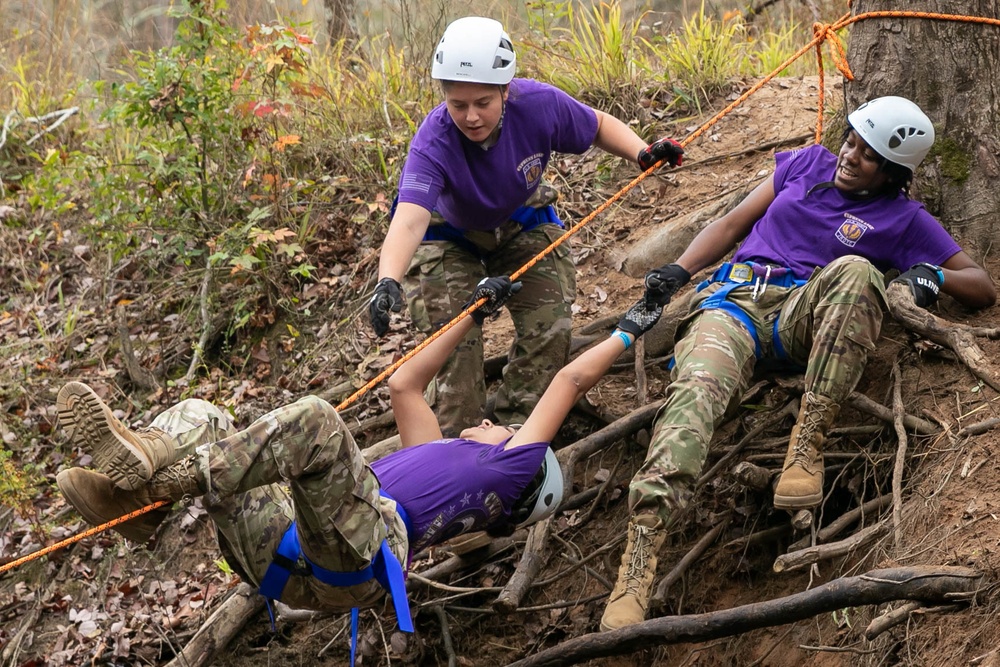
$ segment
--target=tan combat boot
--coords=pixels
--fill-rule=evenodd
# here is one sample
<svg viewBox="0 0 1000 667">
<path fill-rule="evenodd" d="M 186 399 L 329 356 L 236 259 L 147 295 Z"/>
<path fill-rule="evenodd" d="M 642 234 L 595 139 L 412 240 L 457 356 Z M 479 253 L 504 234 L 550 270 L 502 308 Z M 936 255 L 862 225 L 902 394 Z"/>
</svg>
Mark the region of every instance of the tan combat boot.
<svg viewBox="0 0 1000 667">
<path fill-rule="evenodd" d="M 198 495 L 202 493 L 198 483 L 199 476 L 194 467 L 194 457 L 187 458 L 157 472 L 149 483 L 134 490 L 124 490 L 115 485 L 110 478 L 101 473 L 76 467 L 61 471 L 56 477 L 57 485 L 63 495 L 90 525 L 100 525 L 162 500 L 173 502 L 190 495 Z M 129 521 L 117 525 L 112 528 L 131 541 L 146 542 L 170 512 L 168 505 L 145 513 Z"/>
<path fill-rule="evenodd" d="M 57 407 L 60 426 L 67 431 L 73 445 L 89 452 L 93 458 L 93 466 L 109 477 L 116 486 L 127 490 L 135 489 L 146 483 L 158 469 L 173 462 L 177 443 L 170 435 L 160 429 L 130 430 L 115 417 L 110 409 L 90 387 L 80 382 L 70 382 L 59 391 L 57 398 Z"/>
<path fill-rule="evenodd" d="M 822 451 L 826 438 L 827 431 L 839 413 L 840 406 L 830 399 L 807 391 L 803 396 L 797 420 L 791 434 L 788 450 L 782 472 L 774 491 L 774 508 L 793 510 L 813 508 L 822 501 L 824 467 Z"/>
<path fill-rule="evenodd" d="M 601 621 L 601 631 L 609 631 L 642 622 L 645 618 L 651 589 L 657 565 L 657 554 L 665 541 L 666 530 L 654 528 L 660 521 L 654 516 L 645 515 L 633 518 L 628 525 L 628 540 L 622 558 L 617 581 Z"/>
</svg>

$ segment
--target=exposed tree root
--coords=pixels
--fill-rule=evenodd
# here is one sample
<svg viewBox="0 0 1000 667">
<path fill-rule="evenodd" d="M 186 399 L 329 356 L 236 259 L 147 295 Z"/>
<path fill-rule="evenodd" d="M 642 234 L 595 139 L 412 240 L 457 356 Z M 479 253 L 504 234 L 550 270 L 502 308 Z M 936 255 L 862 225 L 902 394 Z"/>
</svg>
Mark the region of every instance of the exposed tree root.
<svg viewBox="0 0 1000 667">
<path fill-rule="evenodd" d="M 513 663 L 510 667 L 552 667 L 577 664 L 594 658 L 628 654 L 656 646 L 686 642 L 697 642 L 744 633 L 752 630 L 794 622 L 845 607 L 880 604 L 896 600 L 915 600 L 940 603 L 953 603 L 958 595 L 966 598 L 975 595 L 982 585 L 983 575 L 972 569 L 960 567 L 930 566 L 875 570 L 859 576 L 840 578 L 811 590 L 781 598 L 703 614 L 658 618 L 611 632 L 586 634 Z"/>
</svg>

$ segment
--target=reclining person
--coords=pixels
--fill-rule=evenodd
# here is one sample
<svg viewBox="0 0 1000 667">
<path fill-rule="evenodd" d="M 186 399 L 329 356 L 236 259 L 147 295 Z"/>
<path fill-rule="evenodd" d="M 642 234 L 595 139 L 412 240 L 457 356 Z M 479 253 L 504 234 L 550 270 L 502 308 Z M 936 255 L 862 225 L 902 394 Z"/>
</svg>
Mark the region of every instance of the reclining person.
<svg viewBox="0 0 1000 667">
<path fill-rule="evenodd" d="M 57 483 L 64 496 L 90 524 L 101 524 L 159 500 L 177 501 L 199 495 L 216 525 L 219 544 L 231 566 L 268 596 L 295 608 L 337 612 L 376 604 L 391 586 L 401 629 L 409 620 L 402 583 L 401 563 L 418 550 L 466 532 L 525 525 L 553 514 L 561 498 L 563 483 L 559 466 L 549 445 L 574 403 L 601 378 L 621 352 L 658 320 L 661 308 L 648 309 L 641 298 L 623 317 L 614 333 L 559 371 L 520 430 L 484 421 L 446 440 L 422 393 L 454 348 L 472 328 L 499 310 L 516 289 L 507 278 L 486 278 L 477 286 L 470 303 L 485 297 L 488 301 L 404 364 L 389 380 L 393 411 L 404 448 L 368 466 L 340 415 L 325 400 L 309 396 L 264 415 L 244 430 L 236 432 L 226 414 L 203 400 L 187 400 L 169 409 L 144 430 L 131 430 L 122 424 L 89 386 L 70 382 L 57 395 L 59 419 L 74 445 L 92 454 L 94 471 L 75 466 L 58 473 Z M 113 528 L 130 540 L 146 542 L 170 510 L 162 507 Z"/>
</svg>

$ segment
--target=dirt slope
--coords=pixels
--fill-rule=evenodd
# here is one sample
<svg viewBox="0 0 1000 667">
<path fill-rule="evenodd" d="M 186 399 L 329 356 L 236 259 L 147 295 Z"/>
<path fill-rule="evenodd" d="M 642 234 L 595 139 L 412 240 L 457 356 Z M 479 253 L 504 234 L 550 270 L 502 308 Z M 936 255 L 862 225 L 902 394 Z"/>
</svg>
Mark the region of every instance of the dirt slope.
<svg viewBox="0 0 1000 667">
<path fill-rule="evenodd" d="M 745 490 L 723 472 L 705 483 L 660 558 L 659 576 L 666 574 L 707 530 L 728 516 L 728 525 L 711 549 L 668 590 L 660 615 L 700 613 L 792 594 L 841 576 L 894 565 L 968 565 L 994 579 L 1000 566 L 1000 477 L 995 463 L 1000 444 L 994 430 L 970 439 L 955 437 L 961 428 L 997 417 L 996 392 L 979 384 L 950 354 L 919 344 L 896 323 L 887 323 L 881 344 L 858 390 L 879 403 L 892 405 L 892 364 L 899 362 L 906 411 L 945 429 L 937 436 L 910 439 L 900 545 L 889 537 L 845 557 L 821 563 L 813 572 L 773 573 L 774 558 L 807 533 L 790 531 L 787 514 L 773 512 L 768 493 Z M 172 518 L 149 550 L 128 545 L 110 532 L 0 578 L 0 647 L 7 665 L 164 665 L 220 603 L 235 580 L 215 563 L 218 557 L 204 513 L 196 502 Z M 498 616 L 490 607 L 521 556 L 523 534 L 515 548 L 448 581 L 448 588 L 422 588 L 411 597 L 419 630 L 408 642 L 393 634 L 392 614 L 362 613 L 362 664 L 433 665 L 501 665 L 597 629 L 609 583 L 614 581 L 627 515 L 624 491 L 644 452 L 642 435 L 608 447 L 576 469 L 577 492 L 611 479 L 597 499 L 560 515 L 541 575 L 517 614 Z M 623 256 L 669 219 L 719 199 L 771 172 L 772 153 L 751 148 L 811 135 L 816 120 L 817 80 L 808 78 L 774 82 L 689 147 L 685 168 L 652 177 L 576 236 L 573 246 L 579 269 L 576 327 L 618 314 L 642 292 L 638 280 L 619 271 Z M 941 665 L 990 664 L 981 658 L 1000 644 L 995 596 L 989 590 L 976 605 L 950 612 L 921 614 L 868 642 L 863 629 L 882 609 L 860 607 L 701 645 L 687 644 L 594 661 L 593 665 L 764 665 L 774 667 L 872 665 Z M 45 287 L 41 295 L 18 292 L 0 318 L 4 350 L 11 363 L 32 355 L 49 367 L 29 373 L 24 387 L 4 393 L 4 432 L 32 437 L 32 455 L 45 459 L 43 491 L 31 501 L 38 516 L 63 525 L 46 537 L 49 543 L 83 527 L 51 485 L 55 472 L 75 455 L 52 428 L 56 421 L 49 406 L 59 385 L 68 378 L 115 385 L 119 373 L 106 358 L 90 366 L 62 361 L 75 344 L 99 347 L 100 341 L 75 333 L 49 355 L 38 354 L 28 310 L 51 330 L 66 320 L 53 293 L 56 280 L 42 276 L 23 233 L 7 229 L 3 241 L 22 259 L 4 264 L 5 284 L 29 274 Z M 844 409 L 837 427 L 870 426 L 832 440 L 828 479 L 834 479 L 819 525 L 889 490 L 897 442 L 892 428 L 858 410 Z M 230 666 L 342 664 L 347 662 L 345 616 L 280 623 L 274 635 L 263 613 L 252 621 L 216 664 Z M 560 160 L 555 176 L 566 217 L 575 223 L 635 176 L 623 166 L 610 173 L 596 155 Z M 245 420 L 310 388 L 303 383 L 272 387 L 261 372 L 253 383 L 218 379 L 214 391 L 201 386 L 195 392 L 211 400 L 238 399 L 237 414 Z M 709 465 L 793 394 L 763 375 L 737 417 L 721 429 Z M 620 416 L 637 407 L 635 372 L 629 363 L 588 395 L 602 415 Z M 0 509 L 0 547 L 5 558 L 30 551 L 36 539 L 30 514 Z M 746 457 L 765 467 L 779 466 L 791 418 L 765 431 L 745 448 Z M 114 390 L 108 399 L 139 423 L 173 396 L 154 396 L 131 403 Z M 353 414 L 363 446 L 388 434 L 365 419 L 382 410 L 376 394 Z M 997 326 L 995 309 L 973 314 L 944 299 L 938 312 L 952 320 L 984 327 Z M 565 446 L 604 425 L 600 418 L 580 413 L 572 417 L 561 435 Z M 86 273 L 94 268 L 67 258 L 64 270 L 77 273 L 69 305 L 87 311 Z M 377 371 L 410 343 L 404 328 L 364 364 Z M 661 362 L 648 365 L 648 401 L 661 397 L 668 378 Z M 509 339 L 509 321 L 489 324 L 489 352 L 501 355 Z M 451 556 L 445 547 L 423 555 L 413 566 L 416 573 Z M 748 547 L 739 539 L 772 528 L 778 536 Z M 705 120 L 693 118 L 673 130 L 681 138 Z M 988 355 L 995 359 L 1000 343 L 981 341 Z M 73 247 L 73 234 L 52 243 Z M 829 91 L 833 104 L 842 97 L 837 86 Z"/>
</svg>

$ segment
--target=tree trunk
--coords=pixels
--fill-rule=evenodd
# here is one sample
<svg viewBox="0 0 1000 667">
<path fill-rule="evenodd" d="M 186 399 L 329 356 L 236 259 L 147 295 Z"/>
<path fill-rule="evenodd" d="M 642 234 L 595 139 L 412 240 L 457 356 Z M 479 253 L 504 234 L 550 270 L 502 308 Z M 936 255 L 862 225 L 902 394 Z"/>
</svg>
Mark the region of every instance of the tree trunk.
<svg viewBox="0 0 1000 667">
<path fill-rule="evenodd" d="M 331 42 L 335 42 L 341 39 L 345 39 L 351 41 L 356 40 L 358 36 L 353 19 L 355 0 L 324 0 L 324 6 L 326 11 L 327 33 Z"/>
<path fill-rule="evenodd" d="M 926 206 L 977 261 L 981 261 L 998 235 L 994 224 L 1000 207 L 1000 188 L 995 187 L 1000 171 L 1000 128 L 997 121 L 1000 110 L 1000 98 L 994 84 L 1000 64 L 1000 26 L 907 17 L 865 19 L 851 25 L 848 61 L 856 79 L 845 87 L 846 109 L 853 109 L 870 98 L 896 94 L 914 100 L 932 120 L 936 131 L 935 145 L 915 175 L 912 195 Z M 945 0 L 916 0 L 905 3 L 888 0 L 855 0 L 851 7 L 855 15 L 874 11 L 901 10 L 995 18 L 1000 17 L 1000 0 L 975 0 L 964 2 Z"/>
</svg>

